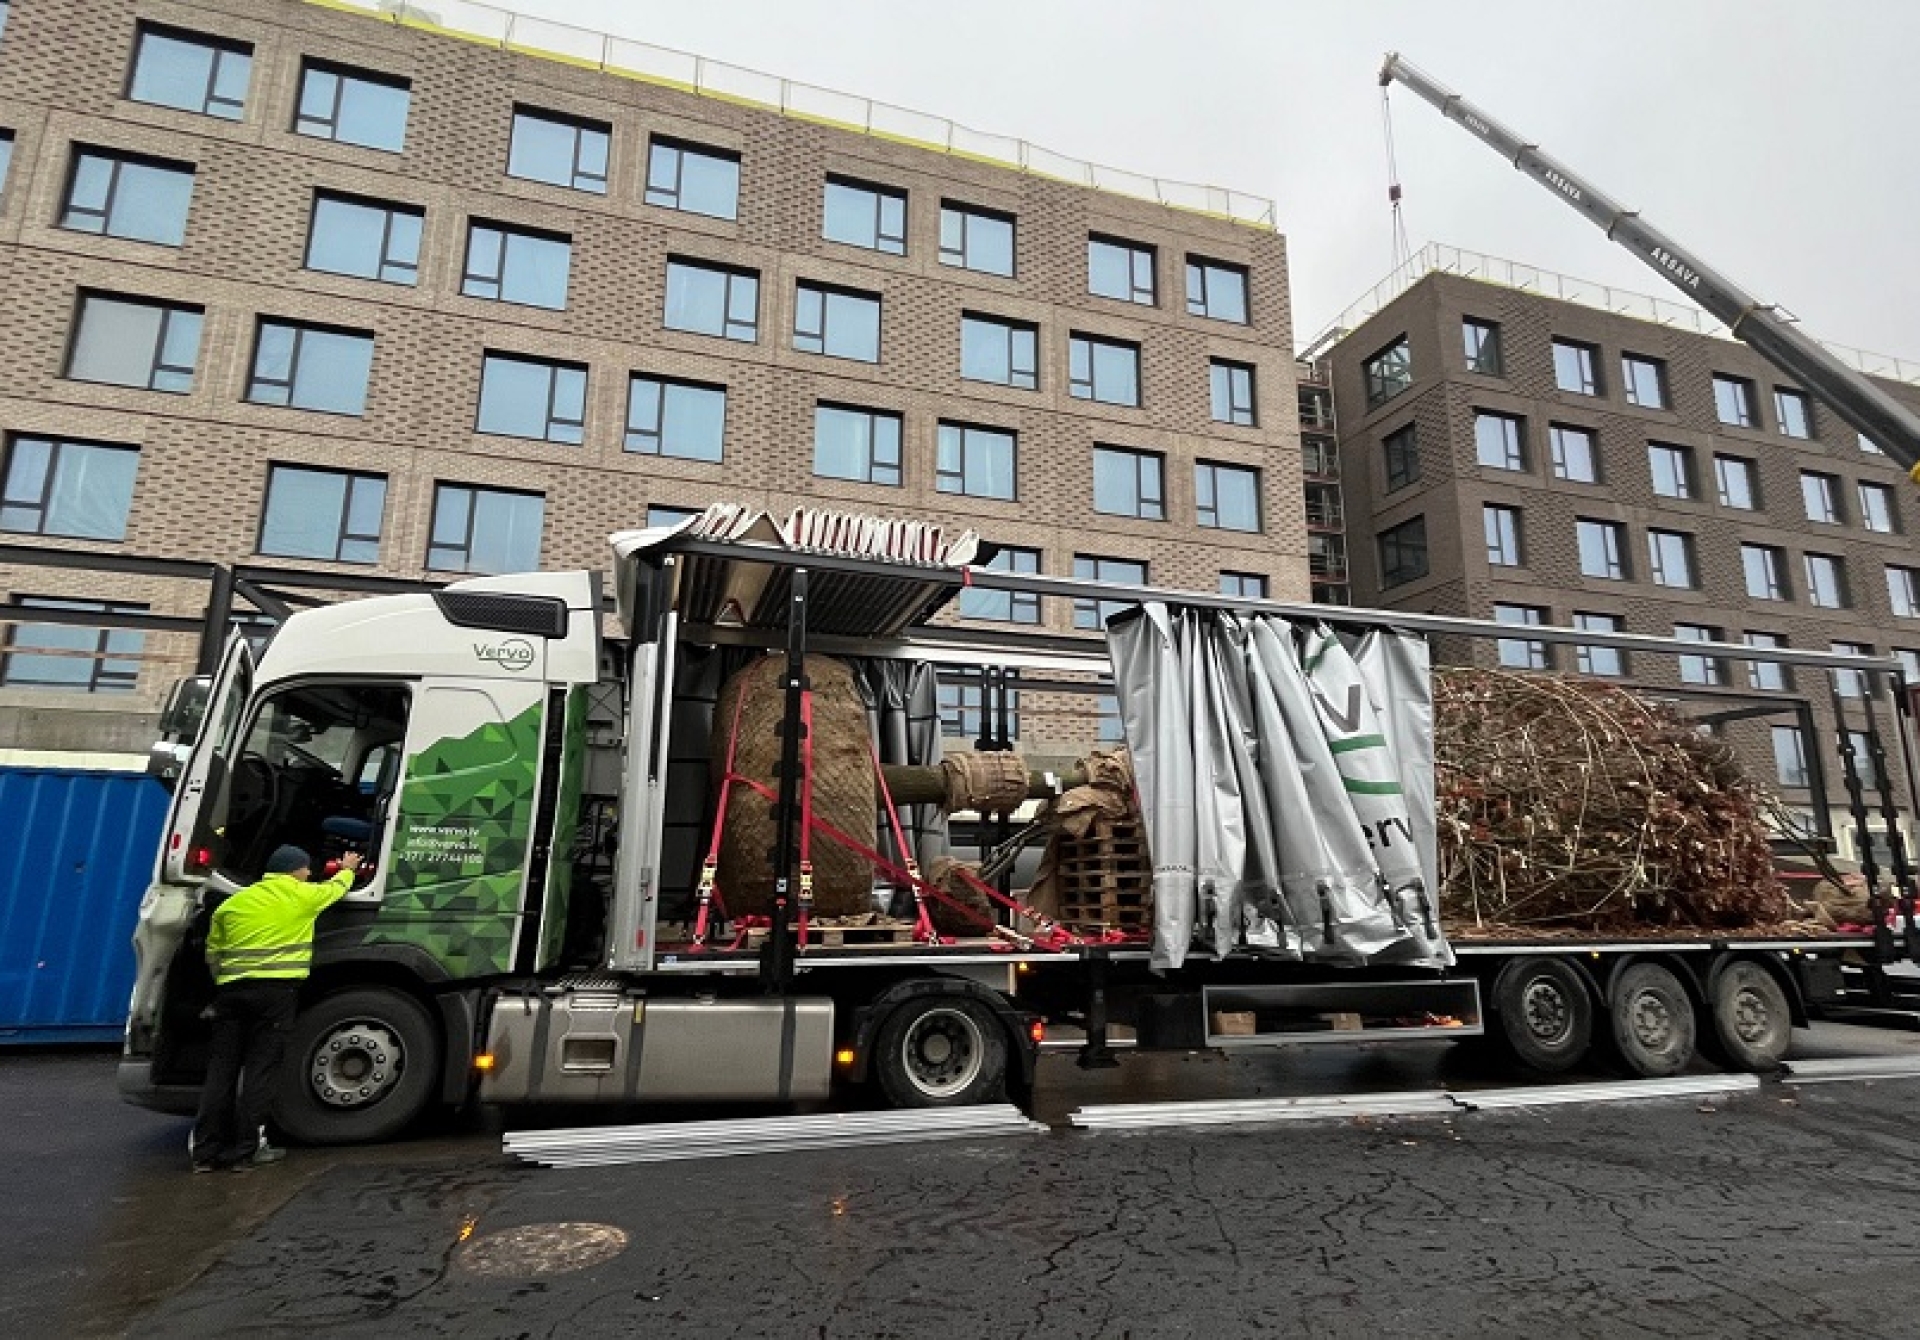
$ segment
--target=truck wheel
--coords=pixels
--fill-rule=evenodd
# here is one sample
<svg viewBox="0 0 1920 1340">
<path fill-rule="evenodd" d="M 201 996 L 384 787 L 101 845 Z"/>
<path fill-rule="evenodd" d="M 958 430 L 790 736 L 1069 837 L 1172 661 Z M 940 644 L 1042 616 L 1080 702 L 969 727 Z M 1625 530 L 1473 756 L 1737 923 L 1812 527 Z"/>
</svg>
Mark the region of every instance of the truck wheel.
<svg viewBox="0 0 1920 1340">
<path fill-rule="evenodd" d="M 1634 1075 L 1650 1078 L 1673 1076 L 1683 1070 L 1694 1057 L 1696 1037 L 1695 1015 L 1691 1001 L 1675 974 L 1656 963 L 1639 963 L 1629 966 L 1616 981 L 1610 1009 L 1612 1042 L 1620 1062 Z"/>
<path fill-rule="evenodd" d="M 1792 1024 L 1788 998 L 1776 979 L 1760 964 L 1740 959 L 1728 965 L 1715 979 L 1710 992 L 1710 1024 L 1700 1040 L 1701 1050 L 1725 1068 L 1753 1072 L 1773 1070 L 1786 1055 L 1790 1045 Z"/>
<path fill-rule="evenodd" d="M 1522 1064 L 1541 1073 L 1563 1073 L 1578 1064 L 1590 1048 L 1594 1022 L 1594 1003 L 1580 972 L 1557 957 L 1524 958 L 1510 965 L 1496 982 L 1493 1005 L 1499 1017 L 1502 1040 Z"/>
<path fill-rule="evenodd" d="M 407 994 L 387 988 L 356 988 L 325 996 L 299 1013 L 288 1042 L 280 1088 L 273 1112 L 275 1123 L 288 1137 L 306 1144 L 324 1145 L 375 1142 L 396 1136 L 424 1111 L 437 1091 L 441 1062 L 439 1033 L 425 1008 Z"/>
<path fill-rule="evenodd" d="M 894 1107 L 942 1107 L 996 1101 L 1004 1097 L 1008 1054 L 1007 1041 L 998 1021 L 985 1006 L 964 996 L 939 995 L 908 998 L 888 1016 L 878 1033 L 872 1063 L 882 1092 Z"/>
</svg>

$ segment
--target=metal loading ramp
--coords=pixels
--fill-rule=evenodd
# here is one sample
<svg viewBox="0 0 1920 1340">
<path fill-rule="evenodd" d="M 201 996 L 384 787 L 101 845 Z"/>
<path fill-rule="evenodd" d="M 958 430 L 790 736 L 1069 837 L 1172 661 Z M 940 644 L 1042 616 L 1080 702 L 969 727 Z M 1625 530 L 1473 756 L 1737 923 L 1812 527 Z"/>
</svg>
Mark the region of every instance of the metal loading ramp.
<svg viewBox="0 0 1920 1340">
<path fill-rule="evenodd" d="M 1007 1103 L 953 1108 L 869 1113 L 836 1113 L 803 1116 L 509 1132 L 503 1139 L 503 1152 L 529 1164 L 562 1168 L 673 1161 L 852 1148 L 947 1139 L 979 1139 L 1044 1134 L 1050 1129 Z"/>
</svg>

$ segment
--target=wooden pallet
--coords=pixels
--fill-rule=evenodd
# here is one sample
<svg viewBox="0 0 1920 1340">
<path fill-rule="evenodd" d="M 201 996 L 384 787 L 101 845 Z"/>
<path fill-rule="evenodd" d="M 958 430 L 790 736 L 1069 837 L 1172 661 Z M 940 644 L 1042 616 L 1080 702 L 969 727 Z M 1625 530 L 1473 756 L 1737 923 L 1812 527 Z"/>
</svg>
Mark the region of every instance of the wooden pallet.
<svg viewBox="0 0 1920 1340">
<path fill-rule="evenodd" d="M 1152 911 L 1151 869 L 1145 839 L 1138 820 L 1097 821 L 1084 837 L 1057 836 L 1057 866 L 1060 920 L 1074 929 L 1142 931 L 1150 926 Z"/>
<path fill-rule="evenodd" d="M 914 944 L 914 922 L 889 919 L 869 922 L 863 918 L 852 922 L 841 922 L 830 919 L 809 921 L 807 946 L 825 948 L 872 945 Z M 770 932 L 767 928 L 749 929 L 746 948 L 757 952 Z"/>
</svg>

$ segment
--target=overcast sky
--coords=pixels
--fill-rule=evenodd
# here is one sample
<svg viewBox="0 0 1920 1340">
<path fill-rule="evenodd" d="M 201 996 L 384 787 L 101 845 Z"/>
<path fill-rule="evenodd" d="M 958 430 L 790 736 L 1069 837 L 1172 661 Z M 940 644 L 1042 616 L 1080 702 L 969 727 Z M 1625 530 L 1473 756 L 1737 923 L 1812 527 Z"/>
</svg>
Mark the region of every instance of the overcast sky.
<svg viewBox="0 0 1920 1340">
<path fill-rule="evenodd" d="M 1392 269 L 1378 66 L 1391 48 L 1557 156 L 1762 299 L 1782 304 L 1824 339 L 1920 361 L 1920 4 L 1913 0 L 1317 0 L 948 0 L 514 0 L 508 7 L 922 110 L 1087 160 L 1270 196 L 1290 243 L 1296 335 L 1303 344 Z M 1410 92 L 1396 86 L 1391 107 L 1411 245 L 1435 240 L 1663 297 L 1676 296 L 1658 276 Z"/>
</svg>

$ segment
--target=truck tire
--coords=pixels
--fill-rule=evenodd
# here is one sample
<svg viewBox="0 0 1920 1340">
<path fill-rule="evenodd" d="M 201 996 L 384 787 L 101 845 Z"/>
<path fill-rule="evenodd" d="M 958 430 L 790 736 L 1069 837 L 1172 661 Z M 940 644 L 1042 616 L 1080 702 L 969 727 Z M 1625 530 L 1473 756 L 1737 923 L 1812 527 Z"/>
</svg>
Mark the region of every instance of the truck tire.
<svg viewBox="0 0 1920 1340">
<path fill-rule="evenodd" d="M 1700 1038 L 1700 1049 L 1723 1068 L 1751 1072 L 1774 1070 L 1787 1054 L 1791 1041 L 1791 1011 L 1787 995 L 1773 975 L 1759 964 L 1748 960 L 1737 960 L 1727 965 L 1714 980 L 1709 995 L 1709 1025 Z"/>
<path fill-rule="evenodd" d="M 1536 957 L 1517 960 L 1502 972 L 1493 991 L 1493 1004 L 1499 1020 L 1501 1040 L 1522 1065 L 1544 1074 L 1562 1073 L 1579 1064 L 1591 1046 L 1595 1014 L 1593 998 L 1581 973 L 1565 960 L 1552 957 Z"/>
<path fill-rule="evenodd" d="M 1632 964 L 1623 971 L 1615 983 L 1610 1007 L 1611 1039 L 1616 1058 L 1633 1075 L 1649 1078 L 1669 1077 L 1683 1071 L 1695 1056 L 1696 1022 L 1692 1002 L 1676 975 L 1662 965 L 1645 962 Z"/>
<path fill-rule="evenodd" d="M 983 1004 L 967 997 L 943 994 L 910 997 L 889 1014 L 878 1032 L 871 1064 L 883 1094 L 892 1106 L 904 1108 L 957 1106 L 1001 1100 L 1005 1095 L 1008 1058 L 1007 1040 L 999 1022 Z"/>
<path fill-rule="evenodd" d="M 425 1007 L 403 991 L 365 986 L 321 997 L 299 1013 L 288 1041 L 279 1091 L 273 1110 L 274 1123 L 287 1137 L 305 1144 L 330 1145 L 376 1142 L 397 1136 L 424 1112 L 436 1093 L 441 1067 L 441 1044 L 437 1027 Z"/>
</svg>

